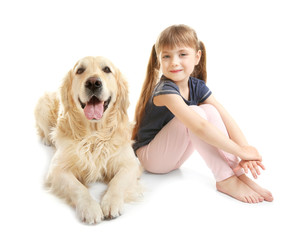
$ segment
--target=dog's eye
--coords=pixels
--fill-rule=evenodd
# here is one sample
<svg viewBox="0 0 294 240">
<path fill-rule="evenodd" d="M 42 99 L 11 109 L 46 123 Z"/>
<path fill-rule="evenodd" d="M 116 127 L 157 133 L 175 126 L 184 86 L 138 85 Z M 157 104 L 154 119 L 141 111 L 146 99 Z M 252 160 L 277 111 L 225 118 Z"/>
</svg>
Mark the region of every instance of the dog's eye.
<svg viewBox="0 0 294 240">
<path fill-rule="evenodd" d="M 106 73 L 111 73 L 111 71 L 109 67 L 107 66 L 105 66 L 102 70 Z"/>
<path fill-rule="evenodd" d="M 81 67 L 77 69 L 76 74 L 82 74 L 85 70 L 85 68 L 83 67 Z"/>
</svg>

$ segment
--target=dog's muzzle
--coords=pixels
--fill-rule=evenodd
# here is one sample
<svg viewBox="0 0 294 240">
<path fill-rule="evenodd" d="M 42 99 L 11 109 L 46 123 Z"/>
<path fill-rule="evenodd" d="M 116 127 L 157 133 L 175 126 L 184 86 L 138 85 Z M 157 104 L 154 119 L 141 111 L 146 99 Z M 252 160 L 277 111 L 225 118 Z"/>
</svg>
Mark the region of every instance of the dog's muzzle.
<svg viewBox="0 0 294 240">
<path fill-rule="evenodd" d="M 102 81 L 98 78 L 94 77 L 90 77 L 86 82 L 85 85 L 85 89 L 86 93 L 89 97 L 89 101 L 85 103 L 84 103 L 79 99 L 80 104 L 83 110 L 85 115 L 88 120 L 100 120 L 103 116 L 104 113 L 107 109 L 111 100 L 111 96 L 105 101 L 103 101 L 100 97 L 103 87 Z"/>
</svg>

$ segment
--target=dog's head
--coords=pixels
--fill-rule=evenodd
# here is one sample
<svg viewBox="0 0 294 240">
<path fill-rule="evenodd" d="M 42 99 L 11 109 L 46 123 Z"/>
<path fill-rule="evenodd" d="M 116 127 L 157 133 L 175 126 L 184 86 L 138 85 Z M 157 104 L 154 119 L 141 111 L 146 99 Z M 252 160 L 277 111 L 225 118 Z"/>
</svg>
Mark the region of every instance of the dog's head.
<svg viewBox="0 0 294 240">
<path fill-rule="evenodd" d="M 85 57 L 77 62 L 73 69 L 68 74 L 64 80 L 61 89 L 61 100 L 65 112 L 70 111 L 78 111 L 83 114 L 86 119 L 90 121 L 99 121 L 111 109 L 122 112 L 126 114 L 127 109 L 129 105 L 127 83 L 118 69 L 107 59 L 103 57 Z"/>
</svg>

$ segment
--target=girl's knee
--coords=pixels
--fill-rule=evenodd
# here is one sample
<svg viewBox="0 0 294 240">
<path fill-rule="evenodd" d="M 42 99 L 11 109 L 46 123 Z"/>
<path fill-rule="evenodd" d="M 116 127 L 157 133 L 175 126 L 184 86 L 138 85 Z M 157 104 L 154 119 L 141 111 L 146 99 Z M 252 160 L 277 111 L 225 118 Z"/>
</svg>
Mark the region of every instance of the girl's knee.
<svg viewBox="0 0 294 240">
<path fill-rule="evenodd" d="M 202 104 L 204 105 L 200 105 L 201 110 L 202 109 L 207 113 L 212 113 L 216 114 L 215 113 L 219 114 L 218 110 L 212 105 L 210 104 Z"/>
<path fill-rule="evenodd" d="M 207 119 L 210 119 L 211 117 L 215 118 L 213 117 L 219 117 L 220 115 L 219 111 L 212 105 L 210 104 L 202 104 L 204 105 L 200 105 L 200 108 L 206 113 L 207 117 Z"/>
<path fill-rule="evenodd" d="M 204 108 L 203 110 L 200 106 L 193 105 L 188 106 L 192 109 L 202 117 L 205 119 L 207 119 L 207 116 L 205 110 L 204 112 Z"/>
</svg>

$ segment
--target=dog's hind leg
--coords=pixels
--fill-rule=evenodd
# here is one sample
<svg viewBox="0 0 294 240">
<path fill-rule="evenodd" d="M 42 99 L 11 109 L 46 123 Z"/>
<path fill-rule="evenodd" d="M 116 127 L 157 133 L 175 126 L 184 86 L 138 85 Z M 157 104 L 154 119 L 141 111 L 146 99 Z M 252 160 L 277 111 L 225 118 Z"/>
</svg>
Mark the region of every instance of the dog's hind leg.
<svg viewBox="0 0 294 240">
<path fill-rule="evenodd" d="M 44 144 L 49 145 L 53 145 L 52 140 L 50 136 L 50 134 L 52 130 L 56 125 L 58 115 L 59 107 L 59 100 L 56 93 L 45 93 L 39 100 L 36 106 L 35 111 L 35 117 L 37 130 Z"/>
</svg>

